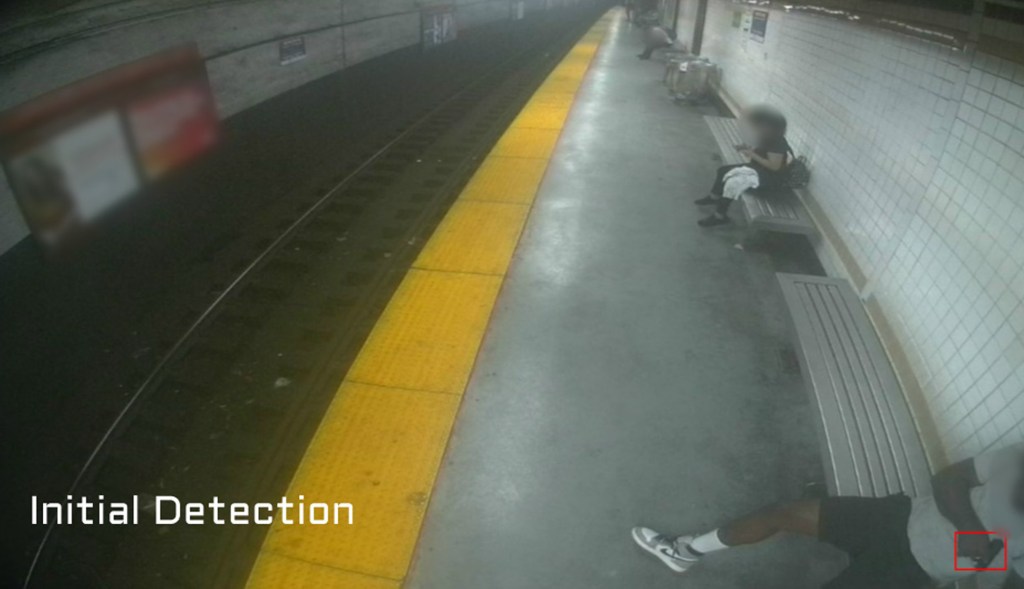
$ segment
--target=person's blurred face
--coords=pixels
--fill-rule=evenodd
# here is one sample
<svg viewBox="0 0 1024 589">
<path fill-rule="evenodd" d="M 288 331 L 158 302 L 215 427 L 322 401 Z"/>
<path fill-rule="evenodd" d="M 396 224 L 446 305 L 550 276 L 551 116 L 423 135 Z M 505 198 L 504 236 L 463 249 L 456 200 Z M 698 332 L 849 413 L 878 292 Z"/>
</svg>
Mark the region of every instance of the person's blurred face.
<svg viewBox="0 0 1024 589">
<path fill-rule="evenodd" d="M 773 133 L 771 126 L 763 123 L 753 123 L 753 129 L 756 136 L 759 140 L 766 140 L 771 138 Z"/>
</svg>

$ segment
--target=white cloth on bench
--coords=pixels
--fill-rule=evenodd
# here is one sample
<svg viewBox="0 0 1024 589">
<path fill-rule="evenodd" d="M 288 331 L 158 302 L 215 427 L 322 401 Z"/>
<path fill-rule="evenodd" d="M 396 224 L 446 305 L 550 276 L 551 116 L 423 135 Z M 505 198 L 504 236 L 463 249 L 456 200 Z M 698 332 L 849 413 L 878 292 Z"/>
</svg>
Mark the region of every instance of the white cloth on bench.
<svg viewBox="0 0 1024 589">
<path fill-rule="evenodd" d="M 735 200 L 748 190 L 759 187 L 759 178 L 757 172 L 753 168 L 746 166 L 742 166 L 733 169 L 726 173 L 724 177 L 723 196 L 728 199 Z"/>
</svg>

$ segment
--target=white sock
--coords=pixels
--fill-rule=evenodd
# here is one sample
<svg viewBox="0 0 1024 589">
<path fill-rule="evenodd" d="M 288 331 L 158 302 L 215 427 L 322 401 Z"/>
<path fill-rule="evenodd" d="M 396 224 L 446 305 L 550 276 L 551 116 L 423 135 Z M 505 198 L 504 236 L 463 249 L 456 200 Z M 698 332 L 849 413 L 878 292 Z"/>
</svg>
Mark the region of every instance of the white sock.
<svg viewBox="0 0 1024 589">
<path fill-rule="evenodd" d="M 690 547 L 696 551 L 704 554 L 730 548 L 720 540 L 717 530 L 713 530 L 697 537 L 690 543 Z"/>
</svg>

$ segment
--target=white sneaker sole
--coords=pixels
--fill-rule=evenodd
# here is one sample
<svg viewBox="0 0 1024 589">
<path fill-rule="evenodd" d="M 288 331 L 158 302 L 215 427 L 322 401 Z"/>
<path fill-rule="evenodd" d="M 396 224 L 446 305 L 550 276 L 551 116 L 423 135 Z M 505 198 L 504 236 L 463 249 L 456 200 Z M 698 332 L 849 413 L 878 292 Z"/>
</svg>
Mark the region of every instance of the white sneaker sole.
<svg viewBox="0 0 1024 589">
<path fill-rule="evenodd" d="M 638 532 L 635 528 L 630 532 L 636 544 L 649 553 L 656 557 L 672 570 L 677 573 L 684 573 L 697 561 L 695 561 L 684 566 L 679 564 L 677 560 L 663 553 L 656 548 L 650 546 Z"/>
</svg>

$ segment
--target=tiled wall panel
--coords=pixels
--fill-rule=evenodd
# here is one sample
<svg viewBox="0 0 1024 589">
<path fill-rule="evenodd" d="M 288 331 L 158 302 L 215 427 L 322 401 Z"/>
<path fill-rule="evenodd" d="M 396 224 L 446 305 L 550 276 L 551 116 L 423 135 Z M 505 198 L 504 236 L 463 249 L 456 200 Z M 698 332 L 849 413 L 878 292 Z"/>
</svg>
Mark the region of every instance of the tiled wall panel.
<svg viewBox="0 0 1024 589">
<path fill-rule="evenodd" d="M 748 8 L 725 0 L 710 0 L 702 54 L 722 65 L 724 89 L 741 104 L 768 102 L 783 107 L 790 121 L 790 139 L 796 151 L 810 157 L 814 176 L 810 187 L 868 279 L 867 290 L 877 297 L 911 361 L 945 448 L 953 459 L 975 454 L 985 448 L 1024 439 L 1024 210 L 1024 66 L 981 53 L 967 53 L 923 40 L 844 21 L 777 10 L 771 11 L 763 44 L 735 25 L 734 13 Z"/>
</svg>

